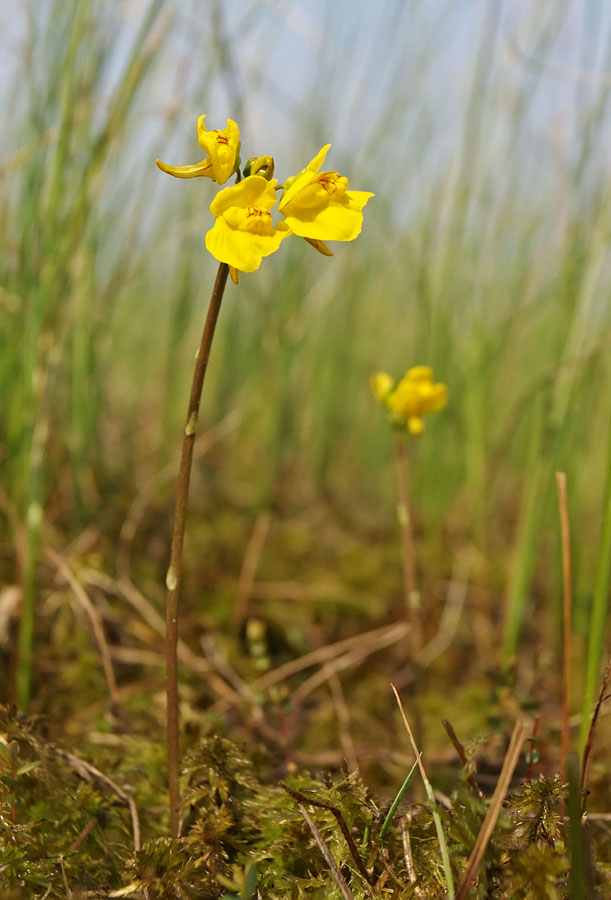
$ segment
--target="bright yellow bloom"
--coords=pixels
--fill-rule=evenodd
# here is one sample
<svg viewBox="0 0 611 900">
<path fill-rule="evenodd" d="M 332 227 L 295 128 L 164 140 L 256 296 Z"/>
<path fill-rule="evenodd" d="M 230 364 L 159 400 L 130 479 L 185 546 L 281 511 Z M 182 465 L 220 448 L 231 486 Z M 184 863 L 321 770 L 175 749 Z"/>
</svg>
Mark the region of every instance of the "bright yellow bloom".
<svg viewBox="0 0 611 900">
<path fill-rule="evenodd" d="M 371 386 L 375 397 L 381 402 L 385 403 L 389 395 L 395 387 L 395 380 L 388 373 L 382 372 L 377 372 L 371 379 Z"/>
<path fill-rule="evenodd" d="M 294 234 L 305 238 L 315 245 L 327 240 L 350 241 L 357 237 L 361 230 L 363 215 L 362 210 L 373 193 L 348 190 L 348 179 L 336 172 L 318 172 L 331 145 L 327 144 L 300 174 L 287 179 L 278 209 Z M 316 249 L 331 255 L 324 244 Z"/>
<path fill-rule="evenodd" d="M 236 161 L 239 165 L 239 152 L 240 142 L 238 125 L 228 118 L 226 130 L 219 130 L 207 131 L 204 124 L 205 114 L 199 117 L 197 126 L 199 143 L 208 155 L 203 161 L 197 164 L 177 167 L 168 165 L 157 159 L 156 164 L 162 171 L 179 178 L 208 177 L 215 181 L 220 185 L 225 183 L 236 169 Z"/>
<path fill-rule="evenodd" d="M 380 372 L 372 378 L 372 387 L 374 394 L 391 412 L 391 421 L 395 424 L 407 426 L 408 430 L 415 435 L 421 434 L 425 428 L 423 418 L 424 414 L 440 411 L 447 404 L 447 386 L 442 383 L 434 383 L 432 367 L 421 365 L 410 368 L 396 385 L 390 374 Z"/>
<path fill-rule="evenodd" d="M 275 180 L 269 181 L 261 175 L 252 175 L 235 185 L 220 191 L 210 205 L 210 212 L 216 217 L 214 226 L 206 235 L 206 248 L 218 261 L 227 263 L 231 269 L 247 272 L 251 272 L 259 268 L 262 258 L 274 252 L 291 232 L 289 226 L 283 222 L 273 226 L 270 210 L 276 203 Z"/>
</svg>

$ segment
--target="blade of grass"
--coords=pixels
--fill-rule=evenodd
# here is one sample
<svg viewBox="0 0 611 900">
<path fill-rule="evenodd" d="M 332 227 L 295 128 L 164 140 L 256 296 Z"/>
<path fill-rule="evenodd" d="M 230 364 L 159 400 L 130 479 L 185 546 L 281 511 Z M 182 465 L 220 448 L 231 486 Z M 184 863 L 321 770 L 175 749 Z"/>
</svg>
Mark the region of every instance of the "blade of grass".
<svg viewBox="0 0 611 900">
<path fill-rule="evenodd" d="M 413 778 L 418 767 L 419 760 L 422 754 L 421 753 L 412 766 L 402 785 L 396 795 L 386 816 L 379 834 L 380 842 L 384 839 L 401 801 Z"/>
<path fill-rule="evenodd" d="M 432 787 L 429 781 L 421 758 L 421 754 L 416 745 L 412 731 L 404 711 L 402 703 L 396 688 L 391 684 L 401 715 L 406 730 L 412 747 L 421 776 L 433 818 L 441 855 L 444 874 L 448 896 L 448 900 L 453 900 L 455 894 L 451 863 L 446 840 Z"/>
<path fill-rule="evenodd" d="M 466 900 L 476 877 L 489 841 L 497 821 L 526 737 L 530 727 L 528 723 L 520 720 L 515 725 L 497 784 L 486 815 L 475 843 L 468 862 L 457 887 L 456 900 Z"/>
<path fill-rule="evenodd" d="M 567 498 L 566 474 L 562 472 L 556 472 L 556 480 L 560 519 L 563 586 L 563 621 L 562 666 L 562 715 L 560 771 L 562 782 L 566 781 L 566 762 L 569 750 L 569 716 L 571 673 L 572 604 L 571 554 L 570 543 L 570 533 Z"/>
</svg>

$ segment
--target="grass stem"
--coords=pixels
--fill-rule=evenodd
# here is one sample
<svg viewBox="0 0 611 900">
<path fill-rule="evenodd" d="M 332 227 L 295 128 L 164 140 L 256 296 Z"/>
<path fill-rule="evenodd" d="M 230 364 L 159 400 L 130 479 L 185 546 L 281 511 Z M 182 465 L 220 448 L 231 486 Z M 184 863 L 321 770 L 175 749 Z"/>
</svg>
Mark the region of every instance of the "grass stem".
<svg viewBox="0 0 611 900">
<path fill-rule="evenodd" d="M 439 845 L 446 886 L 448 900 L 454 900 L 455 892 L 450 855 L 433 790 L 422 761 L 422 755 L 416 743 L 413 732 L 408 721 L 400 698 L 396 688 L 391 684 L 409 740 L 416 758 L 416 762 L 419 768 L 427 799 L 432 815 Z"/>
<path fill-rule="evenodd" d="M 563 645 L 562 668 L 562 710 L 561 755 L 560 773 L 563 782 L 566 781 L 566 768 L 569 749 L 569 694 L 571 679 L 572 604 L 570 533 L 567 498 L 566 476 L 565 472 L 556 472 L 556 476 L 560 521 L 563 582 Z"/>
</svg>

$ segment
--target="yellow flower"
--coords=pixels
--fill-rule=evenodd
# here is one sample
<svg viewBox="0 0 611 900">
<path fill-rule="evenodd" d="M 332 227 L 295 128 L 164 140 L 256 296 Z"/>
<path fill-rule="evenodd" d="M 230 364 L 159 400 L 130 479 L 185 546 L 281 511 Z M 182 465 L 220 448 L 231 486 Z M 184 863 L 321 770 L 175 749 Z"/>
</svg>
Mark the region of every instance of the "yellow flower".
<svg viewBox="0 0 611 900">
<path fill-rule="evenodd" d="M 378 373 L 372 380 L 372 385 L 375 396 L 391 411 L 391 421 L 395 424 L 406 425 L 411 434 L 417 435 L 422 433 L 425 428 L 423 418 L 424 414 L 440 411 L 447 404 L 447 386 L 442 383 L 434 383 L 432 367 L 421 365 L 410 368 L 396 385 L 392 378 L 385 373 Z"/>
<path fill-rule="evenodd" d="M 273 226 L 270 210 L 276 202 L 275 180 L 269 181 L 261 175 L 252 175 L 235 185 L 220 191 L 210 205 L 210 212 L 216 217 L 214 226 L 206 235 L 206 248 L 218 261 L 227 263 L 231 269 L 247 272 L 251 272 L 259 268 L 262 258 L 274 252 L 292 231 L 285 222 Z"/>
<path fill-rule="evenodd" d="M 332 255 L 322 242 L 327 240 L 350 241 L 357 237 L 361 230 L 363 215 L 362 210 L 373 193 L 348 190 L 348 179 L 336 172 L 318 172 L 331 145 L 327 144 L 302 172 L 286 181 L 278 209 L 294 234 L 303 237 L 326 255 Z"/>
<path fill-rule="evenodd" d="M 392 391 L 395 385 L 395 380 L 388 373 L 382 372 L 377 372 L 371 379 L 371 385 L 374 396 L 381 402 L 385 403 L 389 395 Z"/>
<path fill-rule="evenodd" d="M 208 155 L 203 161 L 197 164 L 177 167 L 168 165 L 159 160 L 156 161 L 157 166 L 164 172 L 179 178 L 208 177 L 215 181 L 220 185 L 225 183 L 236 169 L 236 161 L 239 166 L 239 152 L 240 142 L 238 125 L 228 118 L 226 130 L 219 130 L 207 131 L 204 124 L 205 114 L 199 117 L 197 126 L 199 143 Z"/>
</svg>

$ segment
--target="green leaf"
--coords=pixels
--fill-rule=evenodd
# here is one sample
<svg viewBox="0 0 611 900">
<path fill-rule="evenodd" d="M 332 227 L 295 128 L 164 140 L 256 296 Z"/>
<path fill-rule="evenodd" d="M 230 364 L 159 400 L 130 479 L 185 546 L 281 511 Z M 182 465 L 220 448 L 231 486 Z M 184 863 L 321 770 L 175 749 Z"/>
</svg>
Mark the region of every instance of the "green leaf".
<svg viewBox="0 0 611 900">
<path fill-rule="evenodd" d="M 36 761 L 29 762 L 18 768 L 16 774 L 19 776 L 27 773 L 38 767 L 42 764 L 42 760 L 34 760 Z"/>
<path fill-rule="evenodd" d="M 245 896 L 248 900 L 253 896 L 256 889 L 257 879 L 257 869 L 255 864 L 250 863 L 246 866 L 245 873 Z"/>
</svg>

